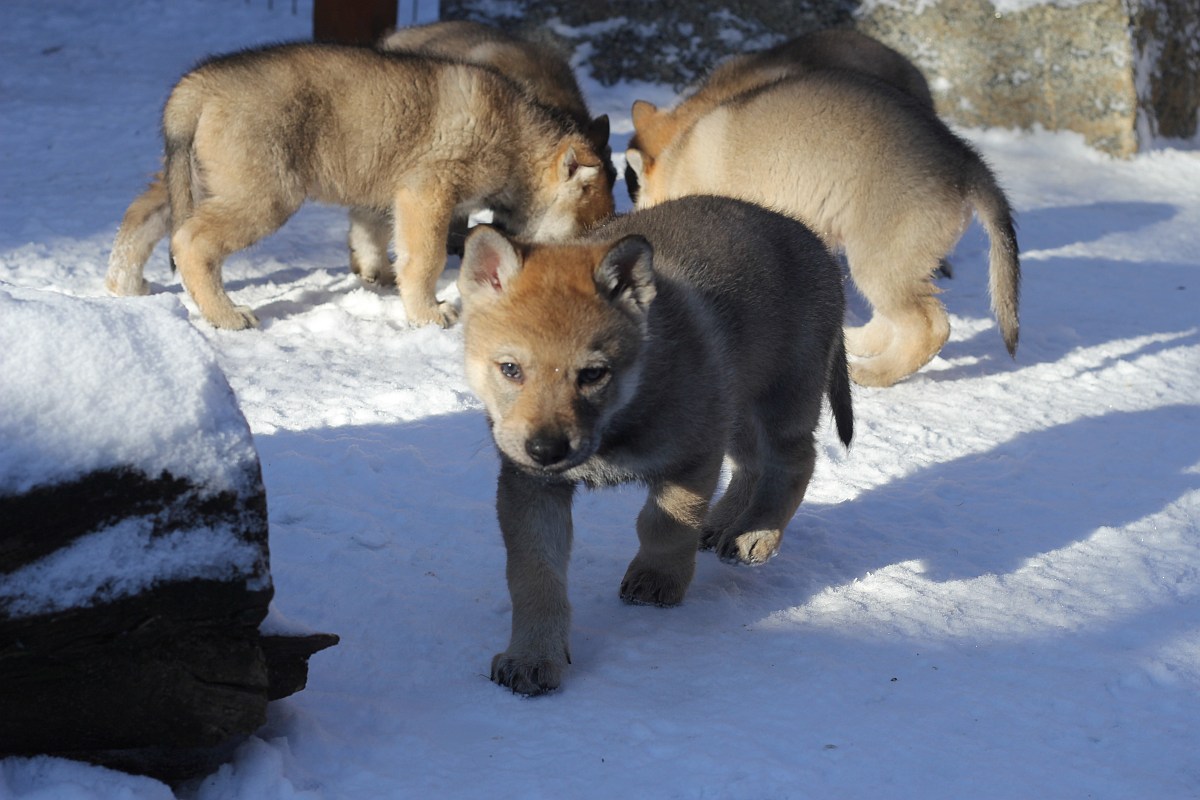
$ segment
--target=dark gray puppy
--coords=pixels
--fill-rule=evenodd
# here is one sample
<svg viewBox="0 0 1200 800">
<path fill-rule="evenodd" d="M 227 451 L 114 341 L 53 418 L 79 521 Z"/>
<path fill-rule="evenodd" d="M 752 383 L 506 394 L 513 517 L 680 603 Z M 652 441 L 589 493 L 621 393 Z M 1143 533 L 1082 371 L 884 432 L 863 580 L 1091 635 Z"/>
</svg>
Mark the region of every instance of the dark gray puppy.
<svg viewBox="0 0 1200 800">
<path fill-rule="evenodd" d="M 696 548 L 714 549 L 726 560 L 757 565 L 773 556 L 811 478 L 815 459 L 814 434 L 827 395 L 843 444 L 851 441 L 853 418 L 842 326 L 844 300 L 839 266 L 820 240 L 802 224 L 744 201 L 697 195 L 615 219 L 582 240 L 564 244 L 525 244 L 482 225 L 469 236 L 458 283 L 464 304 L 467 380 L 484 403 L 501 460 L 497 507 L 508 556 L 507 573 L 513 608 L 511 643 L 493 660 L 492 679 L 526 695 L 556 689 L 569 658 L 570 609 L 566 591 L 574 489 L 637 482 L 648 486 L 649 497 L 636 522 L 640 546 L 621 584 L 620 595 L 626 602 L 670 606 L 681 602 L 694 573 Z M 719 502 L 709 507 L 726 456 L 732 468 L 732 481 Z"/>
</svg>

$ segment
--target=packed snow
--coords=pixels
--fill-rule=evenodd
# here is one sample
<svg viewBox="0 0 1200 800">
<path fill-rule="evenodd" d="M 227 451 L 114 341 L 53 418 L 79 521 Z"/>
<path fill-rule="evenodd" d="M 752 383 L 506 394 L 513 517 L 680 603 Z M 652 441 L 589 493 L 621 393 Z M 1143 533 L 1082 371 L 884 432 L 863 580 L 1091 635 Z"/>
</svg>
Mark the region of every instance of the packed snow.
<svg viewBox="0 0 1200 800">
<path fill-rule="evenodd" d="M 0 491 L 20 493 L 35 485 L 73 480 L 90 471 L 137 465 L 152 478 L 165 471 L 182 478 L 189 478 L 210 494 L 245 489 L 247 465 L 253 466 L 254 453 L 245 423 L 211 345 L 186 321 L 187 313 L 176 297 L 160 295 L 117 305 L 104 298 L 76 298 L 45 290 L 31 290 L 0 284 L 0 350 L 5 357 L 4 379 L 0 386 Z M 4 281 L 17 282 L 8 261 Z"/>
<path fill-rule="evenodd" d="M 152 480 L 165 473 L 188 481 L 199 498 L 229 492 L 246 498 L 258 494 L 256 455 L 250 432 L 212 347 L 187 319 L 187 311 L 176 297 L 165 294 L 116 305 L 107 298 L 79 298 L 44 289 L 27 289 L 0 284 L 0 352 L 4 352 L 4 378 L 0 385 L 0 494 L 17 494 L 75 480 L 97 470 L 136 469 Z M 159 582 L 189 578 L 228 580 L 250 579 L 252 590 L 269 586 L 262 543 L 243 541 L 230 525 L 203 525 L 154 536 L 157 513 L 121 519 L 3 577 L 0 581 L 0 612 L 11 617 L 53 612 L 129 596 Z"/>
<path fill-rule="evenodd" d="M 1077 134 L 964 130 L 994 166 L 1018 211 L 1024 270 L 1021 349 L 1009 360 L 988 309 L 985 235 L 974 225 L 952 255 L 956 277 L 941 282 L 954 333 L 939 358 L 893 389 L 855 389 L 856 442 L 844 453 L 829 422 L 821 428 L 817 472 L 778 557 L 760 569 L 731 567 L 704 553 L 685 604 L 669 610 L 622 605 L 616 589 L 637 544 L 632 525 L 643 494 L 636 487 L 579 495 L 571 576 L 574 663 L 560 692 L 529 700 L 488 681 L 489 658 L 507 643 L 510 610 L 493 501 L 496 460 L 482 411 L 463 381 L 461 329 L 408 328 L 396 293 L 363 287 L 348 270 L 343 210 L 309 205 L 276 235 L 228 260 L 224 276 L 236 302 L 255 307 L 261 330 L 217 332 L 202 321 L 158 250 L 146 273 L 161 295 L 148 300 L 104 298 L 105 263 L 121 214 L 159 164 L 158 112 L 174 80 L 205 54 L 308 35 L 310 4 L 235 0 L 5 1 L 0 29 L 0 279 L 10 288 L 51 291 L 123 306 L 181 300 L 235 391 L 261 457 L 270 513 L 272 573 L 279 615 L 303 627 L 340 634 L 341 644 L 312 657 L 308 689 L 273 705 L 268 724 L 213 776 L 178 787 L 50 757 L 0 759 L 0 799 L 128 798 L 610 798 L 1184 798 L 1200 796 L 1200 194 L 1200 158 L 1193 149 L 1161 149 L 1119 162 L 1088 149 Z M 610 113 L 621 152 L 634 98 L 670 103 L 667 87 L 583 84 L 594 111 Z M 3 351 L 0 375 L 16 374 L 23 351 Z M 455 300 L 453 261 L 441 282 L 443 296 Z M 89 392 L 107 393 L 123 380 L 115 364 L 109 382 Z M 38 419 L 40 430 L 71 421 Z M 852 295 L 851 319 L 866 310 Z"/>
</svg>

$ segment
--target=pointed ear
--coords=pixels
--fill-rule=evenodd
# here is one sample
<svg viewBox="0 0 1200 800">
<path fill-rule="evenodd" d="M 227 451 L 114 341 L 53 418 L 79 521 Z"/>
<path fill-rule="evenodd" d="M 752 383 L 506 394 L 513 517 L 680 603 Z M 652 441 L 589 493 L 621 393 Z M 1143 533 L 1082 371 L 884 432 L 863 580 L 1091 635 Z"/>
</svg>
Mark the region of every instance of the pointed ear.
<svg viewBox="0 0 1200 800">
<path fill-rule="evenodd" d="M 491 301 L 507 291 L 510 282 L 521 268 L 521 257 L 515 245 L 496 229 L 486 224 L 481 224 L 473 228 L 466 239 L 457 285 L 465 307 L 474 303 Z"/>
<path fill-rule="evenodd" d="M 608 145 L 610 134 L 610 125 L 608 117 L 606 113 L 591 120 L 586 129 L 585 135 L 597 152 L 603 152 Z"/>
<path fill-rule="evenodd" d="M 577 181 L 581 182 L 595 177 L 599 172 L 601 163 L 595 154 L 583 148 L 578 148 L 573 144 L 566 144 L 561 151 L 558 160 L 558 175 L 561 182 Z"/>
<path fill-rule="evenodd" d="M 657 106 L 647 101 L 641 100 L 635 100 L 632 106 L 631 116 L 635 131 L 640 132 L 647 124 L 658 112 Z"/>
<path fill-rule="evenodd" d="M 613 304 L 638 317 L 644 317 L 656 294 L 655 277 L 653 267 L 653 250 L 649 241 L 638 235 L 629 235 L 614 243 L 594 270 L 594 280 L 599 294 Z"/>
<path fill-rule="evenodd" d="M 633 171 L 640 183 L 644 184 L 646 175 L 646 169 L 653 164 L 654 159 L 646 155 L 640 150 L 636 148 L 630 148 L 625 152 L 626 163 Z"/>
</svg>

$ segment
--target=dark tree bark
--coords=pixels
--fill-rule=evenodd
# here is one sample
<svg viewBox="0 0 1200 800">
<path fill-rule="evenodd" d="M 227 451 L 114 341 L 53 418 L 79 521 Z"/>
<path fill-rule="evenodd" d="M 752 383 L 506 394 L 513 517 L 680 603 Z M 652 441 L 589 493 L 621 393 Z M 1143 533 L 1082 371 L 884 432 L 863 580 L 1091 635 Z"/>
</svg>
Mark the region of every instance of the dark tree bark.
<svg viewBox="0 0 1200 800">
<path fill-rule="evenodd" d="M 374 44 L 382 34 L 397 26 L 397 0 L 314 0 L 313 13 L 313 39 L 317 41 L 364 45 Z"/>
</svg>

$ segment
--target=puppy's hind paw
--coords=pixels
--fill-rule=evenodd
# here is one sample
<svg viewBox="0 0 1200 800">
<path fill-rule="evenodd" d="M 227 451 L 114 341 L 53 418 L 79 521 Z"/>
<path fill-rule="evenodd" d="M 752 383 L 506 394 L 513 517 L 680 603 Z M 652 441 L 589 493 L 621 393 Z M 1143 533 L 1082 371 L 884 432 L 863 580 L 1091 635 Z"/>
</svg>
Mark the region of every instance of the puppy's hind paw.
<svg viewBox="0 0 1200 800">
<path fill-rule="evenodd" d="M 212 316 L 205 315 L 211 324 L 218 328 L 230 330 L 241 330 L 259 327 L 259 320 L 248 306 L 230 306 L 230 308 Z"/>
<path fill-rule="evenodd" d="M 779 530 L 757 530 L 734 534 L 729 532 L 721 533 L 707 530 L 701 538 L 701 549 L 714 550 L 723 562 L 757 566 L 765 563 L 779 553 L 783 533 Z"/>
</svg>

